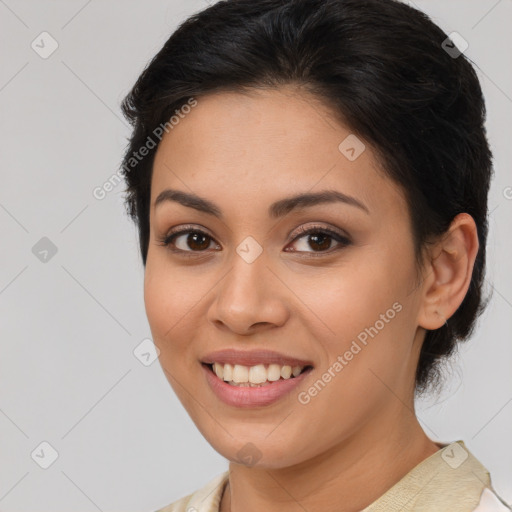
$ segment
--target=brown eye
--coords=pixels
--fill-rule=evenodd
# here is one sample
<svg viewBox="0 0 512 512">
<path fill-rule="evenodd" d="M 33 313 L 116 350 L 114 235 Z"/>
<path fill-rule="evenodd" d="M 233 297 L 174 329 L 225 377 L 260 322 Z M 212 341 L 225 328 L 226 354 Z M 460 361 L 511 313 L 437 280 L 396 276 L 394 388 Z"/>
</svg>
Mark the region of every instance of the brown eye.
<svg viewBox="0 0 512 512">
<path fill-rule="evenodd" d="M 187 247 L 195 251 L 201 251 L 206 249 L 210 246 L 211 238 L 207 235 L 200 232 L 195 231 L 191 232 L 185 233 L 179 236 L 175 235 L 173 237 L 171 240 L 178 240 L 182 237 L 186 237 L 183 242 L 183 246 L 181 248 L 179 242 L 175 244 L 178 249 L 183 250 L 187 250 Z"/>
<path fill-rule="evenodd" d="M 329 254 L 349 245 L 352 243 L 348 237 L 327 228 L 314 226 L 309 228 L 300 228 L 293 242 L 299 245 L 298 249 L 291 250 L 287 248 L 283 249 L 287 252 L 291 252 L 308 253 L 313 256 L 322 256 L 324 253 Z M 189 228 L 191 229 L 182 229 L 176 232 L 170 234 L 159 240 L 159 245 L 168 247 L 173 252 L 188 256 L 192 256 L 196 253 L 207 252 L 214 240 L 212 237 L 202 230 Z M 338 245 L 332 251 L 333 241 Z M 304 238 L 305 242 L 297 242 Z"/>
<path fill-rule="evenodd" d="M 171 234 L 159 240 L 159 245 L 168 246 L 171 251 L 184 253 L 203 252 L 209 248 L 213 240 L 207 233 L 197 229 L 185 229 Z"/>
<path fill-rule="evenodd" d="M 338 248 L 342 248 L 351 244 L 351 242 L 346 236 L 323 227 L 312 227 L 310 228 L 304 228 L 299 230 L 298 236 L 295 237 L 294 242 L 299 241 L 304 238 L 307 239 L 299 244 L 299 249 L 286 252 L 310 252 L 325 253 L 331 249 L 333 240 L 338 243 Z M 308 251 L 308 249 L 312 249 L 312 251 Z"/>
</svg>

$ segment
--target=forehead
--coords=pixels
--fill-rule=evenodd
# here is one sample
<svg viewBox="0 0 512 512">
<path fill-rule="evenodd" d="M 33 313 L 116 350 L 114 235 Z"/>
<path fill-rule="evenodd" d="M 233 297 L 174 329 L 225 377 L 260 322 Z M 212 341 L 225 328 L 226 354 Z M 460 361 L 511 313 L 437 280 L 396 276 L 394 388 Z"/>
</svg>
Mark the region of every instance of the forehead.
<svg viewBox="0 0 512 512">
<path fill-rule="evenodd" d="M 396 198 L 402 194 L 393 182 L 385 176 L 370 146 L 354 135 L 349 128 L 337 120 L 331 111 L 315 97 L 305 92 L 300 92 L 295 88 L 287 88 L 252 91 L 246 94 L 227 92 L 211 94 L 197 99 L 197 105 L 181 116 L 178 123 L 164 135 L 155 156 L 151 191 L 151 203 L 164 188 L 187 190 L 203 197 L 214 199 L 217 203 L 251 204 L 256 194 L 261 202 L 269 203 L 295 193 L 332 189 L 357 197 L 367 204 L 378 202 L 383 207 L 398 207 Z M 349 145 L 356 151 L 344 153 Z"/>
</svg>

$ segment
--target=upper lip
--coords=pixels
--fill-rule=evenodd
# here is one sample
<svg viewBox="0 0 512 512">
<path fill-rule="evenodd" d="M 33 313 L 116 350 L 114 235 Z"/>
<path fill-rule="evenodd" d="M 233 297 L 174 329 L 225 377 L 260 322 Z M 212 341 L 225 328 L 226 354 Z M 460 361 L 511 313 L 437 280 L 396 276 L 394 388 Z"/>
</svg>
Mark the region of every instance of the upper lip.
<svg viewBox="0 0 512 512">
<path fill-rule="evenodd" d="M 209 364 L 215 363 L 250 366 L 254 366 L 260 364 L 268 365 L 273 364 L 296 366 L 313 366 L 310 361 L 268 350 L 250 350 L 223 349 L 206 354 L 202 359 L 202 363 Z"/>
</svg>

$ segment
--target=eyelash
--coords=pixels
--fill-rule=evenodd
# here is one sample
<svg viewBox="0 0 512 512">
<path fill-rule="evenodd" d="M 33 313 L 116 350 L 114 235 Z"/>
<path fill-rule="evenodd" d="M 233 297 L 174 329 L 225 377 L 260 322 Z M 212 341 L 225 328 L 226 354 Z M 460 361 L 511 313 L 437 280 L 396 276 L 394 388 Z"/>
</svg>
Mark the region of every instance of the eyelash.
<svg viewBox="0 0 512 512">
<path fill-rule="evenodd" d="M 352 244 L 351 240 L 345 236 L 330 229 L 320 226 L 311 226 L 307 228 L 302 227 L 298 229 L 296 235 L 291 243 L 310 234 L 321 234 L 326 235 L 338 242 L 339 246 L 333 250 L 311 252 L 307 251 L 286 251 L 289 252 L 295 252 L 298 254 L 305 253 L 309 255 L 300 257 L 321 257 L 325 255 L 329 255 L 339 250 Z M 176 238 L 182 235 L 187 234 L 197 233 L 214 240 L 210 235 L 204 231 L 193 227 L 185 226 L 187 227 L 176 232 L 172 232 L 157 240 L 158 245 L 168 247 L 168 249 L 174 253 L 178 253 L 186 257 L 197 257 L 197 255 L 202 255 L 207 251 L 187 251 L 175 248 L 171 244 Z"/>
</svg>

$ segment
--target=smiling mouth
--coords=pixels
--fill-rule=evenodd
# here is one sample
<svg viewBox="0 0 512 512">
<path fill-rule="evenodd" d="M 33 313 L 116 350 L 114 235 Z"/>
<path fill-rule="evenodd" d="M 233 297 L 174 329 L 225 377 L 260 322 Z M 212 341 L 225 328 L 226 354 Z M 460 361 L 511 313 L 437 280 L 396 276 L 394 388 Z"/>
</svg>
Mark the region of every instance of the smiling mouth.
<svg viewBox="0 0 512 512">
<path fill-rule="evenodd" d="M 295 366 L 275 364 L 260 364 L 250 367 L 243 365 L 237 365 L 213 363 L 201 363 L 205 368 L 227 384 L 240 387 L 264 387 L 280 381 L 293 379 L 313 369 L 313 365 L 299 366 Z"/>
</svg>

